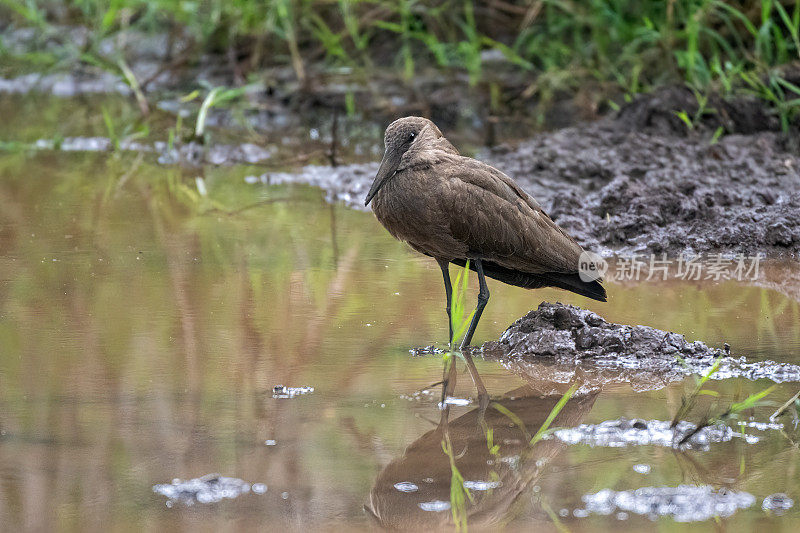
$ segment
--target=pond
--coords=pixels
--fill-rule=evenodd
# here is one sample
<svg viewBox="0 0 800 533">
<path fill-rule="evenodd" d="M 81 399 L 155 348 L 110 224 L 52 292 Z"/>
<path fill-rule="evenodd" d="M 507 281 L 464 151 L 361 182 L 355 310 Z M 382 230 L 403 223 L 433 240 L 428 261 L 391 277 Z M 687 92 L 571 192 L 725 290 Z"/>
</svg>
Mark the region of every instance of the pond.
<svg viewBox="0 0 800 533">
<path fill-rule="evenodd" d="M 737 531 L 798 529 L 800 514 L 781 494 L 800 495 L 798 433 L 791 413 L 770 422 L 770 414 L 797 393 L 798 383 L 780 383 L 766 398 L 773 403 L 748 409 L 701 434 L 688 446 L 676 447 L 669 423 L 697 387 L 696 375 L 668 383 L 652 376 L 638 380 L 617 369 L 584 365 L 581 380 L 597 385 L 574 395 L 558 410 L 553 410 L 570 385 L 535 360 L 523 371 L 506 361 L 476 355 L 476 365 L 494 403 L 482 414 L 472 382 L 461 363 L 444 434 L 439 399 L 444 357 L 424 347 L 446 348 L 447 327 L 439 267 L 393 239 L 369 213 L 326 203 L 322 191 L 307 186 L 252 184 L 244 180 L 254 170 L 241 166 L 180 170 L 131 153 L 72 153 L 15 151 L 0 152 L 0 453 L 0 518 L 12 530 L 322 529 L 429 528 L 453 524 L 453 505 L 460 506 L 470 528 L 524 530 L 684 529 L 686 523 Z M 709 282 L 671 280 L 667 282 L 607 283 L 608 304 L 555 290 L 526 291 L 490 282 L 492 295 L 473 344 L 497 339 L 512 322 L 545 301 L 559 301 L 590 309 L 612 323 L 649 325 L 718 347 L 727 342 L 737 357 L 800 364 L 800 304 L 777 281 L 771 288 L 737 281 Z M 685 421 L 694 423 L 723 414 L 729 406 L 773 385 L 772 380 L 710 379 Z M 466 493 L 451 493 L 451 458 L 465 482 Z M 551 430 L 531 447 L 529 438 L 556 411 Z M 473 278 L 469 302 L 478 294 Z"/>
</svg>

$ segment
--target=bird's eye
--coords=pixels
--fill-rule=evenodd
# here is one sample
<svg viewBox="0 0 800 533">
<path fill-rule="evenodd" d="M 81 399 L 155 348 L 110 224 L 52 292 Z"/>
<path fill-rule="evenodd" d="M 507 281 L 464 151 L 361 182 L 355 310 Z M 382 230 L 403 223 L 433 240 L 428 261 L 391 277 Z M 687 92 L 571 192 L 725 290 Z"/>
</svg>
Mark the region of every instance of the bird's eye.
<svg viewBox="0 0 800 533">
<path fill-rule="evenodd" d="M 409 141 L 413 141 L 416 135 L 416 134 L 412 132 L 412 133 L 409 134 Z"/>
</svg>

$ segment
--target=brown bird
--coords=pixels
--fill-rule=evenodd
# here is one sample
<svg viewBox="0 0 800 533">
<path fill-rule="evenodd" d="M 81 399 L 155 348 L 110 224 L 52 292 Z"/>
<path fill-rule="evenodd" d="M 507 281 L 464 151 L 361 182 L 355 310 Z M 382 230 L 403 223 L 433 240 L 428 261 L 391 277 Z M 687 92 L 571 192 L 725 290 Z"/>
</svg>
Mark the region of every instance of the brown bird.
<svg viewBox="0 0 800 533">
<path fill-rule="evenodd" d="M 526 193 L 510 178 L 500 171 L 482 162 L 460 155 L 431 120 L 413 116 L 399 119 L 388 125 L 384 137 L 385 151 L 379 169 L 366 198 L 365 205 L 370 203 L 377 218 L 394 237 L 409 244 L 415 250 L 436 259 L 442 271 L 445 286 L 447 313 L 450 320 L 450 342 L 454 342 L 451 315 L 452 291 L 448 267 L 449 263 L 463 266 L 467 263 L 478 274 L 479 290 L 477 307 L 460 348 L 468 347 L 490 295 L 484 276 L 525 289 L 557 287 L 600 301 L 606 301 L 606 293 L 599 279 L 584 281 L 579 274 L 579 261 L 584 249 L 545 213 L 535 199 Z"/>
</svg>

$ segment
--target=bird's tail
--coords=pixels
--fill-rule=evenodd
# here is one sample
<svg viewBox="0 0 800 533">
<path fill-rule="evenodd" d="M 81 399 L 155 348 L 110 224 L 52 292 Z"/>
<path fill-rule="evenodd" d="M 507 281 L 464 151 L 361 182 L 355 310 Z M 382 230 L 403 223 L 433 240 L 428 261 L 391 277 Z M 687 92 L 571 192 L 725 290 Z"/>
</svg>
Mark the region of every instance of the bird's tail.
<svg viewBox="0 0 800 533">
<path fill-rule="evenodd" d="M 482 264 L 485 275 L 507 284 L 529 289 L 549 287 L 556 287 L 600 301 L 605 302 L 607 298 L 605 289 L 598 280 L 586 282 L 581 279 L 578 273 L 559 273 L 555 272 L 543 273 L 527 273 L 507 268 L 488 261 L 483 261 Z M 453 263 L 463 267 L 467 261 L 455 259 Z M 475 270 L 474 262 L 470 262 L 470 269 Z"/>
</svg>

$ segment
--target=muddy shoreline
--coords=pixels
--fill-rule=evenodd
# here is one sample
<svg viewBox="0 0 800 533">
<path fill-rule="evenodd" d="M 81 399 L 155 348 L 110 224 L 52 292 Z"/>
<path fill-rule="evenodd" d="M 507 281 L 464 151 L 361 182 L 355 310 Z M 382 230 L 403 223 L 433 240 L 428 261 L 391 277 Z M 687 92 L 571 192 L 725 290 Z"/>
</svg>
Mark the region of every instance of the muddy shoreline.
<svg viewBox="0 0 800 533">
<path fill-rule="evenodd" d="M 619 114 L 589 123 L 535 135 L 529 140 L 480 150 L 475 156 L 507 173 L 540 202 L 547 213 L 585 247 L 604 255 L 660 255 L 761 254 L 770 258 L 796 258 L 800 250 L 800 151 L 793 136 L 769 130 L 727 135 L 712 143 L 707 135 L 681 135 L 676 132 L 656 133 L 648 123 L 632 125 L 624 108 Z M 205 165 L 268 164 L 266 172 L 259 170 L 245 178 L 248 184 L 300 183 L 322 188 L 330 202 L 342 202 L 353 208 L 363 210 L 363 199 L 376 172 L 377 162 L 330 165 L 312 165 L 286 170 L 284 152 L 292 152 L 302 160 L 303 150 L 285 139 L 262 146 L 256 144 L 178 143 L 169 148 L 166 143 L 123 142 L 117 149 L 154 154 L 160 164 L 194 167 Z M 114 144 L 104 137 L 74 137 L 55 142 L 40 138 L 32 147 L 39 150 L 90 151 L 111 151 Z M 362 138 L 359 158 L 377 158 L 380 148 L 369 149 Z M 323 134 L 314 145 L 317 152 L 331 140 Z M 330 130 L 327 123 L 319 131 Z M 337 159 L 350 159 L 345 153 Z"/>
<path fill-rule="evenodd" d="M 538 135 L 515 146 L 505 145 L 481 151 L 477 157 L 503 170 L 534 196 L 557 223 L 569 231 L 584 247 L 605 254 L 665 254 L 669 256 L 719 253 L 795 257 L 800 251 L 800 158 L 790 136 L 771 131 L 729 135 L 712 144 L 707 137 L 668 135 L 632 128 L 623 113 L 597 121 Z M 373 164 L 332 167 L 309 166 L 291 174 L 267 172 L 251 178 L 252 183 L 297 182 L 323 187 L 331 201 L 341 201 L 359 210 L 377 165 Z"/>
<path fill-rule="evenodd" d="M 484 357 L 499 362 L 514 373 L 524 376 L 536 376 L 537 382 L 568 383 L 579 377 L 586 390 L 593 390 L 612 383 L 629 383 L 633 389 L 639 391 L 660 389 L 670 382 L 681 381 L 691 374 L 704 375 L 718 362 L 718 367 L 711 375 L 711 379 L 744 378 L 750 380 L 766 379 L 776 383 L 800 382 L 800 366 L 772 361 L 751 361 L 740 355 L 732 354 L 728 345 L 718 348 L 711 347 L 700 341 L 688 342 L 683 335 L 640 325 L 622 325 L 609 322 L 595 313 L 569 305 L 545 302 L 516 321 L 495 341 L 486 342 L 480 349 Z"/>
<path fill-rule="evenodd" d="M 800 128 L 797 119 L 784 134 L 776 114 L 763 100 L 741 97 L 725 99 L 712 95 L 705 108 L 699 109 L 697 96 L 685 87 L 664 87 L 653 93 L 640 95 L 617 111 L 590 122 L 605 110 L 567 99 L 553 103 L 551 127 L 567 127 L 530 136 L 531 104 L 490 114 L 480 90 L 471 90 L 463 79 L 443 79 L 435 73 L 421 74 L 406 88 L 383 71 L 362 81 L 357 72 L 320 70 L 301 88 L 287 69 L 274 68 L 246 87 L 244 109 L 211 109 L 207 124 L 224 132 L 253 130 L 262 136 L 262 145 L 183 142 L 178 138 L 173 146 L 161 141 L 127 144 L 119 149 L 155 153 L 160 163 L 186 166 L 272 163 L 269 171 L 248 177 L 248 183 L 305 183 L 325 189 L 328 199 L 360 209 L 375 170 L 375 163 L 351 163 L 379 158 L 382 131 L 388 121 L 407 114 L 429 115 L 458 147 L 468 143 L 491 144 L 497 139 L 524 138 L 529 139 L 482 149 L 475 156 L 505 171 L 538 200 L 555 221 L 571 233 L 586 248 L 605 254 L 764 254 L 769 257 L 796 257 L 800 251 Z M 181 103 L 177 94 L 203 83 L 217 87 L 235 84 L 233 72 L 223 58 L 210 56 L 190 65 L 175 64 L 164 35 L 149 41 L 134 33 L 101 43 L 100 52 L 108 54 L 117 47 L 127 50 L 131 70 L 146 88 L 151 108 L 188 117 L 201 102 Z M 131 98 L 131 91 L 119 75 L 85 65 L 71 72 L 27 73 L 0 80 L 0 94 L 48 93 L 65 97 L 114 92 Z M 66 35 L 79 44 L 88 38 L 80 28 L 65 28 L 63 35 L 50 35 L 43 45 L 29 29 L 5 29 L 6 45 L 19 52 L 53 48 Z M 111 140 L 77 137 L 65 143 L 40 138 L 34 148 L 99 151 L 111 150 Z M 302 153 L 288 171 L 272 158 L 281 151 Z M 330 153 L 304 154 L 296 141 L 306 138 Z M 337 129 L 336 115 L 345 116 L 348 98 L 356 103 L 356 117 L 343 118 Z M 800 83 L 800 65 L 783 72 L 787 80 Z M 332 161 L 339 166 L 307 166 L 296 170 L 301 161 Z M 691 125 L 678 118 L 680 111 L 693 118 Z M 185 42 L 174 46 L 177 55 Z"/>
<path fill-rule="evenodd" d="M 628 254 L 737 253 L 795 257 L 800 249 L 800 160 L 793 137 L 770 131 L 726 135 L 713 144 L 706 136 L 682 136 L 667 126 L 659 127 L 660 133 L 653 131 L 652 113 L 631 118 L 633 103 L 615 116 L 596 122 L 539 135 L 513 148 L 501 147 L 481 154 L 482 158 L 505 171 L 540 201 L 552 217 L 587 248 Z"/>
</svg>

